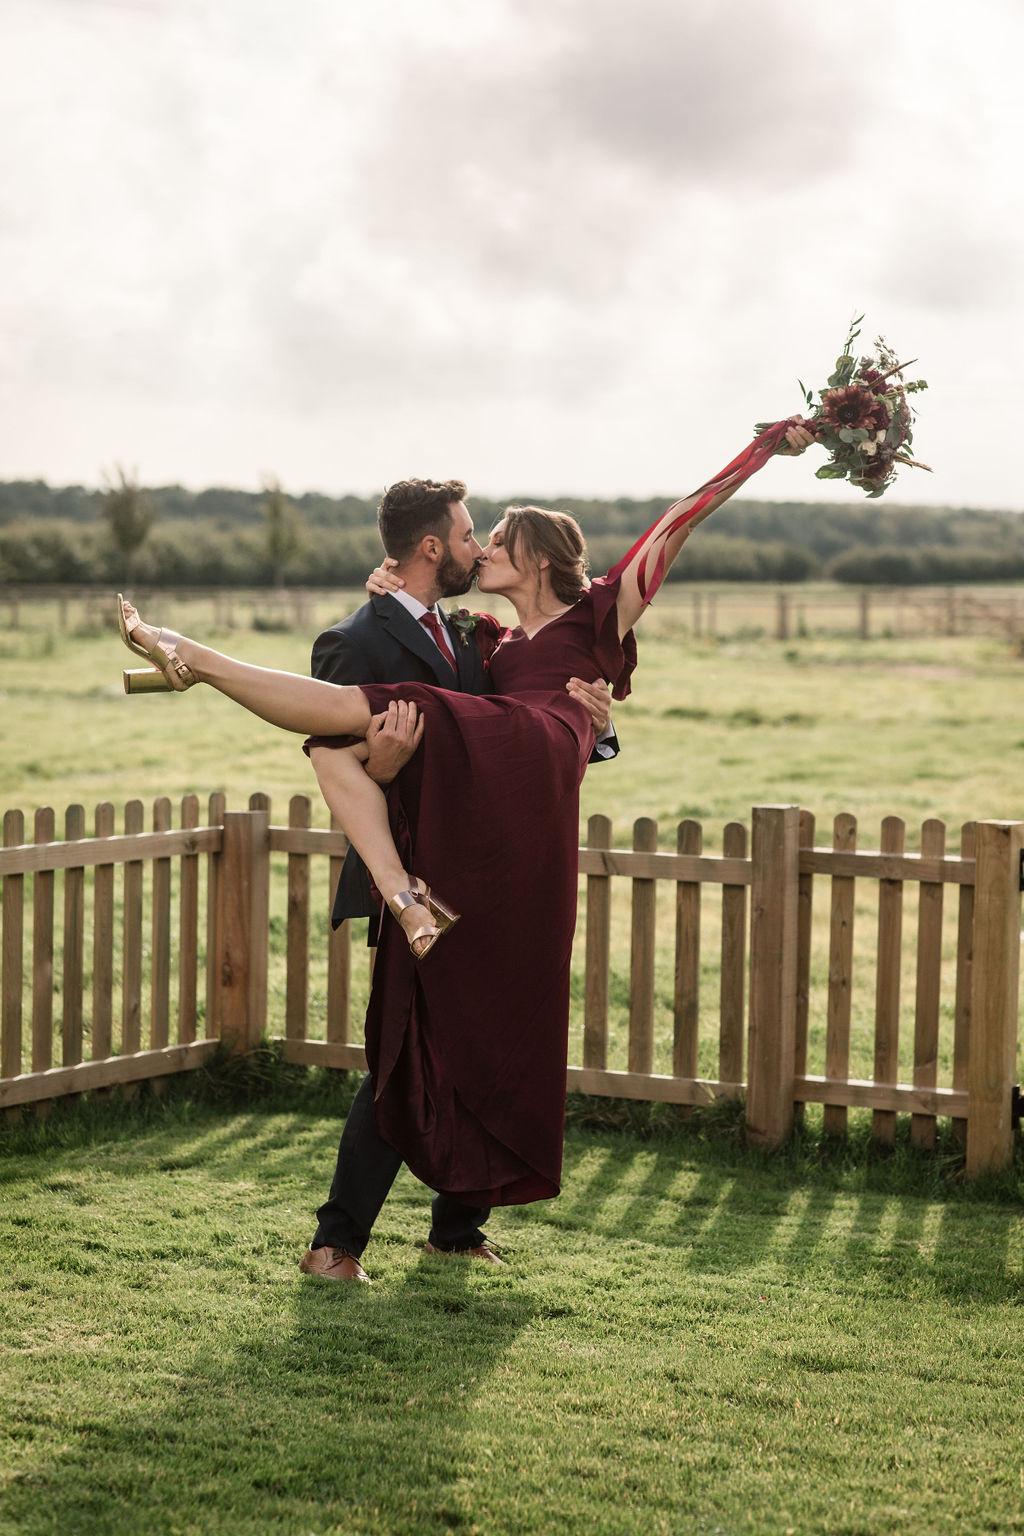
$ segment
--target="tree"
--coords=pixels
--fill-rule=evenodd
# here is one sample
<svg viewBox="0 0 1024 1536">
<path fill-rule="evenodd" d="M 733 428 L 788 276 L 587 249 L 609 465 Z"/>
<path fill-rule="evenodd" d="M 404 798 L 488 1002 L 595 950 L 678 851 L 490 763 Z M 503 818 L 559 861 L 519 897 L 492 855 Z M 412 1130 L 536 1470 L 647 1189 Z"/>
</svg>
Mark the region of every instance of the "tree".
<svg viewBox="0 0 1024 1536">
<path fill-rule="evenodd" d="M 139 485 L 136 476 L 127 474 L 122 466 L 116 465 L 117 483 L 107 478 L 101 500 L 101 511 L 117 549 L 123 560 L 123 580 L 129 588 L 134 580 L 137 553 L 147 539 L 155 517 L 155 511 L 146 493 Z"/>
<path fill-rule="evenodd" d="M 264 480 L 264 498 L 262 509 L 265 521 L 265 552 L 271 568 L 274 586 L 284 586 L 284 572 L 287 565 L 302 550 L 304 543 L 304 530 L 301 518 L 293 503 L 287 498 L 276 478 L 269 477 Z"/>
</svg>

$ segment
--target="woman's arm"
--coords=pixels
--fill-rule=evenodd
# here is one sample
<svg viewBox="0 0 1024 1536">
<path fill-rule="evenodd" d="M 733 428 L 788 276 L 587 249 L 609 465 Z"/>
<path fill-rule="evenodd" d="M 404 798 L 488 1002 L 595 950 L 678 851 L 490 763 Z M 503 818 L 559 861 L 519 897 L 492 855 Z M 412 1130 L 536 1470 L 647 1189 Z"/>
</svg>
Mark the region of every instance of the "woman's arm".
<svg viewBox="0 0 1024 1536">
<path fill-rule="evenodd" d="M 710 482 L 692 495 L 672 505 L 632 550 L 624 563 L 613 569 L 620 573 L 620 587 L 617 605 L 619 635 L 625 635 L 636 623 L 693 530 L 734 494 L 752 470 L 744 466 L 746 472 L 736 472 L 731 465 L 718 482 Z M 808 429 L 794 423 L 786 428 L 783 441 L 789 446 L 770 451 L 793 455 L 802 453 L 815 439 Z"/>
</svg>

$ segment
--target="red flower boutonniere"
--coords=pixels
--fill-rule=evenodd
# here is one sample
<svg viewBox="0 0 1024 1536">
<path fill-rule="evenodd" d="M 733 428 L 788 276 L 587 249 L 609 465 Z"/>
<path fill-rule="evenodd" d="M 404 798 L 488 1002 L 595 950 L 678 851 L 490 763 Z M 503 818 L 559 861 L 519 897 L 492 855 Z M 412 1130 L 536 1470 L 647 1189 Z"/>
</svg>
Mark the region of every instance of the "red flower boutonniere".
<svg viewBox="0 0 1024 1536">
<path fill-rule="evenodd" d="M 448 622 L 457 632 L 460 644 L 464 647 L 468 645 L 471 637 L 479 622 L 479 615 L 475 615 L 465 608 L 448 611 L 447 618 Z"/>
</svg>

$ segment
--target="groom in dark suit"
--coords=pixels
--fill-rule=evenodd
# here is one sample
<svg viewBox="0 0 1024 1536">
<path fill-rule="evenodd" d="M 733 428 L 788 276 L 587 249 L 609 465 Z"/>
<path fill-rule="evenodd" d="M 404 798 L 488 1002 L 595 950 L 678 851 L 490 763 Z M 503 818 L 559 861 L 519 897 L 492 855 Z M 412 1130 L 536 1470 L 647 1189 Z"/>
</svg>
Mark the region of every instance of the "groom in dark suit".
<svg viewBox="0 0 1024 1536">
<path fill-rule="evenodd" d="M 480 695 L 491 691 L 480 652 L 472 638 L 452 627 L 439 599 L 463 595 L 471 586 L 481 551 L 465 501 L 466 487 L 461 481 L 438 482 L 414 479 L 389 487 L 378 509 L 378 526 L 386 553 L 398 562 L 393 574 L 405 583 L 395 595 L 375 595 L 352 615 L 321 634 L 313 646 L 311 671 L 316 678 L 338 684 L 418 682 Z M 304 1272 L 333 1279 L 367 1281 L 359 1261 L 375 1221 L 402 1163 L 399 1154 L 377 1134 L 373 1112 L 374 1087 L 368 1075 L 356 1094 L 344 1126 L 329 1198 L 317 1212 L 319 1227 L 300 1264 Z M 495 1265 L 501 1263 L 481 1229 L 490 1211 L 466 1206 L 449 1195 L 435 1194 L 427 1252 L 464 1254 Z M 423 727 L 393 705 L 387 717 L 375 721 L 368 738 L 367 770 L 379 784 L 389 784 L 414 750 Z M 345 861 L 333 909 L 333 926 L 351 917 L 369 916 L 372 943 L 381 910 L 371 891 L 365 867 L 351 848 Z M 568 689 L 591 710 L 602 744 L 595 756 L 614 756 L 618 744 L 608 730 L 608 693 L 598 684 L 575 683 Z"/>
</svg>

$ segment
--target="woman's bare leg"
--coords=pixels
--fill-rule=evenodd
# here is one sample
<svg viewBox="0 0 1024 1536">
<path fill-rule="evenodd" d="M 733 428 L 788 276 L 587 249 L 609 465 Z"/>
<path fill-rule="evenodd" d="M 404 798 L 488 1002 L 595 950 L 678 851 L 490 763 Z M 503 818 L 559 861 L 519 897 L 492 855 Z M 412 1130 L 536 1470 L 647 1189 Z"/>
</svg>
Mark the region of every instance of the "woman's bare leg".
<svg viewBox="0 0 1024 1536">
<path fill-rule="evenodd" d="M 410 874 L 402 864 L 392 837 L 384 791 L 366 774 L 362 760 L 366 753 L 363 747 L 339 748 L 313 745 L 310 756 L 324 798 L 334 817 L 367 867 L 377 889 L 386 900 L 411 887 Z M 431 922 L 430 910 L 417 904 L 404 910 L 399 920 L 408 935 Z"/>
<path fill-rule="evenodd" d="M 174 636 L 174 649 L 195 676 L 261 718 L 281 728 L 306 735 L 344 735 L 365 736 L 371 717 L 369 705 L 361 690 L 353 686 L 331 684 L 302 675 L 258 667 L 235 660 L 183 636 Z M 138 620 L 135 609 L 125 604 L 126 621 L 132 638 L 150 650 L 156 643 L 161 631 Z"/>
</svg>

